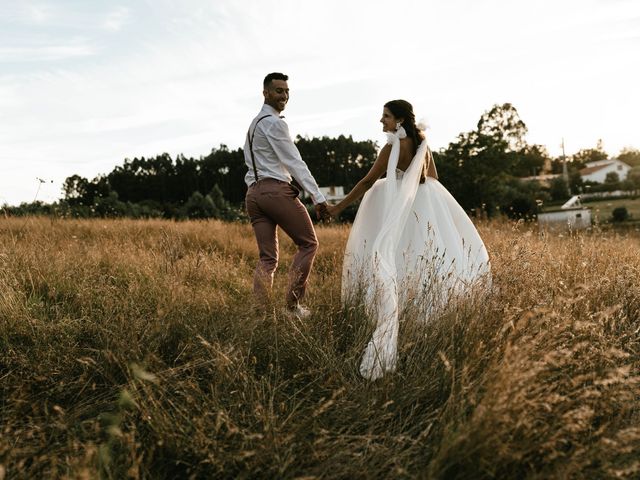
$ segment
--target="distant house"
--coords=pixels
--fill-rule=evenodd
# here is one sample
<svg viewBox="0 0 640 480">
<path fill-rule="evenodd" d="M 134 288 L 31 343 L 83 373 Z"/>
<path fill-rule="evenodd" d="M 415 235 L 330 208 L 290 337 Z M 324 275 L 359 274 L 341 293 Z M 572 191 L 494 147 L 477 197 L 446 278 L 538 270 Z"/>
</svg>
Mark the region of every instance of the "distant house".
<svg viewBox="0 0 640 480">
<path fill-rule="evenodd" d="M 318 187 L 321 192 L 329 202 L 338 201 L 342 200 L 346 197 L 343 186 L 330 186 L 326 187 Z M 309 194 L 304 190 L 301 190 L 301 198 L 309 198 Z"/>
<path fill-rule="evenodd" d="M 557 231 L 576 230 L 588 229 L 591 225 L 591 209 L 582 207 L 568 208 L 564 206 L 560 209 L 554 210 L 549 210 L 544 212 L 538 213 L 538 225 L 541 230 Z"/>
<path fill-rule="evenodd" d="M 344 190 L 343 186 L 331 186 L 327 187 L 318 187 L 328 201 L 339 201 L 345 198 Z"/>
<path fill-rule="evenodd" d="M 616 173 L 621 181 L 625 180 L 631 167 L 622 161 L 615 159 L 610 160 L 603 160 L 595 162 L 590 162 L 585 165 L 585 168 L 581 169 L 579 172 L 583 181 L 589 181 L 597 183 L 604 183 L 608 173 Z"/>
</svg>

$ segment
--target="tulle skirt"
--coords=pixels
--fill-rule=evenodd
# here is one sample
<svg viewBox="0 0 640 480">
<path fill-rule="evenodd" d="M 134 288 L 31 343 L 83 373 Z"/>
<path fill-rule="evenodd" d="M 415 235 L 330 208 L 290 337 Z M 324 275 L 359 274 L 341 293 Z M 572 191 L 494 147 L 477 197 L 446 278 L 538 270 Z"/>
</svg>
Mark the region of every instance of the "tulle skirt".
<svg viewBox="0 0 640 480">
<path fill-rule="evenodd" d="M 395 369 L 399 312 L 408 306 L 414 308 L 425 321 L 446 307 L 453 299 L 463 296 L 479 283 L 490 282 L 489 256 L 484 244 L 473 223 L 458 203 L 439 181 L 428 177 L 425 183 L 419 185 L 409 215 L 401 230 L 392 235 L 395 245 L 395 266 L 381 270 L 374 247 L 379 234 L 383 230 L 386 210 L 385 179 L 378 180 L 362 200 L 346 246 L 342 277 L 342 299 L 345 304 L 364 303 L 370 316 L 376 323 L 376 329 L 362 361 L 360 371 L 366 378 L 378 378 L 383 372 Z"/>
</svg>

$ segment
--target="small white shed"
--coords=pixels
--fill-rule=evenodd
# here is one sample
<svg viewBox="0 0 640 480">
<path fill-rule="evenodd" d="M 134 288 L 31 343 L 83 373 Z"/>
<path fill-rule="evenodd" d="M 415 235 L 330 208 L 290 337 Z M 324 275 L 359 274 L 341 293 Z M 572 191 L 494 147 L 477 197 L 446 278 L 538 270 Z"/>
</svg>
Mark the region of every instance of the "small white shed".
<svg viewBox="0 0 640 480">
<path fill-rule="evenodd" d="M 583 207 L 569 208 L 545 211 L 537 214 L 539 230 L 557 231 L 576 230 L 588 229 L 591 225 L 591 209 Z"/>
</svg>

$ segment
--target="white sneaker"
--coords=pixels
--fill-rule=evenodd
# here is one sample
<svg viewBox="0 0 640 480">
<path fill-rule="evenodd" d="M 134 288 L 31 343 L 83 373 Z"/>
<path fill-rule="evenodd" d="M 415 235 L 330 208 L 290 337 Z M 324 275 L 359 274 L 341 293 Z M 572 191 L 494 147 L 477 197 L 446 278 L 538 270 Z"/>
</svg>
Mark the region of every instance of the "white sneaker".
<svg viewBox="0 0 640 480">
<path fill-rule="evenodd" d="M 311 311 L 307 308 L 297 303 L 293 309 L 287 308 L 284 311 L 286 316 L 292 316 L 297 318 L 303 320 L 307 318 L 311 315 Z"/>
</svg>

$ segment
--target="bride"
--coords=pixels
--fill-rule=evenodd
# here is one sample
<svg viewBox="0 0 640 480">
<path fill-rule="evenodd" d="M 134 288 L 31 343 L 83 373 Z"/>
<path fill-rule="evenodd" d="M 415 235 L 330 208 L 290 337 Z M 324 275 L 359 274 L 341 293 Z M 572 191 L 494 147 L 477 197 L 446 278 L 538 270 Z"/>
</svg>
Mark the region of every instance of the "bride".
<svg viewBox="0 0 640 480">
<path fill-rule="evenodd" d="M 423 131 L 416 124 L 412 104 L 403 100 L 394 100 L 385 104 L 380 121 L 389 141 L 381 150 L 372 168 L 341 202 L 328 208 L 331 215 L 336 217 L 349 205 L 364 195 L 347 242 L 342 273 L 342 302 L 347 304 L 362 300 L 376 327 L 361 361 L 360 372 L 363 377 L 374 380 L 395 369 L 397 361 L 397 345 L 399 313 L 408 306 L 421 307 L 425 317 L 434 315 L 456 297 L 468 292 L 471 287 L 490 278 L 489 258 L 483 242 L 470 219 L 449 192 L 439 183 L 436 168 Z M 386 171 L 386 178 L 380 178 Z"/>
</svg>

